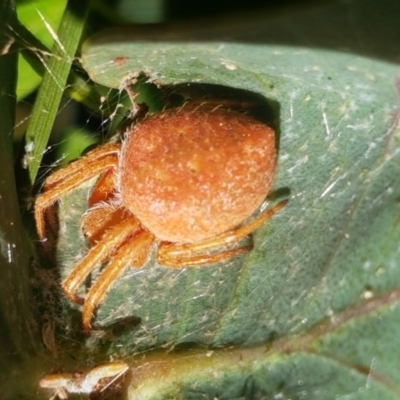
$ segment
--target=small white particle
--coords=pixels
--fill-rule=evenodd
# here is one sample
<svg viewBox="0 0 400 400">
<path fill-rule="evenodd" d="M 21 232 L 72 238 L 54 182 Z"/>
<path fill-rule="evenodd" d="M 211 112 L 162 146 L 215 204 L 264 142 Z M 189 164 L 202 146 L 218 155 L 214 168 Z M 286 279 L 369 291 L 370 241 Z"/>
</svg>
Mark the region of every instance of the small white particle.
<svg viewBox="0 0 400 400">
<path fill-rule="evenodd" d="M 234 64 L 230 62 L 224 61 L 222 61 L 221 64 L 228 70 L 232 71 L 237 70 L 237 66 Z"/>
</svg>

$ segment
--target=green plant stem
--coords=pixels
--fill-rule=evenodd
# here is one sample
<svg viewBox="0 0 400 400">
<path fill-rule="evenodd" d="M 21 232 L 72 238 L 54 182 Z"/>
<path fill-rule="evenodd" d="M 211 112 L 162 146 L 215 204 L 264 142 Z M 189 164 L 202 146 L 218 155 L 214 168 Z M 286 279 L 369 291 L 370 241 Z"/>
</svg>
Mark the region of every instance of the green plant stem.
<svg viewBox="0 0 400 400">
<path fill-rule="evenodd" d="M 2 29 L 2 38 L 8 38 L 8 43 L 3 43 L 2 49 L 3 54 L 0 58 L 0 87 L 1 91 L 0 102 L 1 117 L 0 130 L 0 156 L 1 162 L 0 185 L 0 354 L 0 358 L 3 363 L 12 355 L 13 362 L 19 356 L 33 350 L 39 341 L 37 329 L 33 315 L 34 311 L 30 305 L 31 294 L 29 287 L 29 266 L 31 253 L 29 249 L 28 242 L 21 221 L 13 165 L 13 153 L 12 142 L 15 119 L 16 96 L 15 92 L 17 76 L 17 54 L 15 50 L 13 40 L 4 30 L 16 21 L 15 6 L 13 0 L 9 0 L 1 3 L 0 12 L 0 25 Z"/>
</svg>

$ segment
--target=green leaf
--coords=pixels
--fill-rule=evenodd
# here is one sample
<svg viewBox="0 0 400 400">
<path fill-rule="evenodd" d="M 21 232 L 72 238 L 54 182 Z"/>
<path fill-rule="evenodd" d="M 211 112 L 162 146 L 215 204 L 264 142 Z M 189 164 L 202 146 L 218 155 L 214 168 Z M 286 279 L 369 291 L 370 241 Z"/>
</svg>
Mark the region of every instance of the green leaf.
<svg viewBox="0 0 400 400">
<path fill-rule="evenodd" d="M 96 320 L 103 327 L 119 318 L 135 316 L 142 319 L 138 327 L 113 340 L 110 348 L 124 357 L 150 348 L 183 344 L 220 346 L 272 344 L 269 351 L 256 347 L 250 360 L 237 368 L 243 350 L 238 349 L 215 355 L 221 376 L 210 382 L 213 357 L 187 371 L 175 360 L 181 373 L 169 375 L 156 391 L 152 378 L 143 378 L 144 386 L 151 389 L 155 398 L 175 397 L 181 389 L 185 398 L 195 389 L 210 396 L 230 388 L 236 397 L 249 385 L 246 377 L 251 377 L 253 386 L 266 395 L 277 395 L 283 386 L 288 399 L 302 391 L 315 398 L 330 398 L 336 393 L 347 394 L 365 386 L 369 397 L 396 398 L 400 392 L 396 385 L 400 364 L 391 355 L 397 346 L 397 335 L 389 333 L 384 345 L 377 346 L 381 328 L 393 333 L 398 319 L 399 251 L 400 228 L 398 222 L 400 156 L 396 114 L 398 101 L 395 84 L 398 68 L 388 63 L 338 52 L 266 45 L 150 42 L 117 44 L 112 36 L 104 36 L 99 40 L 94 38 L 84 47 L 83 64 L 95 81 L 114 87 L 120 86 L 126 77 L 144 71 L 151 80 L 164 85 L 192 82 L 217 84 L 254 91 L 280 104 L 280 150 L 275 189 L 286 187 L 291 191 L 290 204 L 254 235 L 255 249 L 245 257 L 205 268 L 169 270 L 152 262 L 140 270 L 128 270 L 114 286 L 99 310 Z M 61 255 L 64 276 L 74 266 L 73 255 L 82 251 L 71 238 L 76 229 L 76 219 L 69 222 L 60 239 Z M 75 194 L 64 200 L 61 218 L 65 223 L 72 210 L 79 215 L 86 208 L 82 199 L 78 202 Z M 123 56 L 128 60 L 121 68 L 107 69 L 114 59 Z M 183 68 L 176 68 L 176 59 Z"/>
<path fill-rule="evenodd" d="M 360 55 L 325 49 L 255 43 L 181 40 L 158 36 L 158 41 L 122 31 L 103 34 L 93 38 L 83 47 L 82 64 L 94 81 L 118 89 L 142 72 L 152 81 L 160 85 L 173 85 L 189 83 L 215 84 L 252 91 L 279 105 L 279 158 L 274 190 L 285 188 L 290 191 L 289 204 L 254 234 L 254 249 L 245 256 L 207 267 L 171 270 L 158 265 L 153 260 L 138 270 L 128 268 L 114 285 L 101 305 L 93 321 L 103 328 L 86 341 L 89 350 L 129 360 L 133 368 L 132 376 L 127 377 L 128 398 L 335 398 L 394 399 L 400 396 L 398 377 L 400 373 L 399 347 L 400 227 L 400 165 L 399 94 L 396 85 L 399 68 L 394 63 Z M 79 230 L 79 219 L 85 210 L 88 186 L 63 198 L 59 216 L 61 224 L 58 247 L 60 275 L 67 276 L 85 250 L 85 242 Z M 62 318 L 68 320 L 71 338 L 80 339 L 80 316 L 65 301 Z M 212 352 L 183 350 L 166 356 L 165 349 L 175 347 L 214 348 Z M 158 353 L 135 360 L 130 356 L 159 348 Z"/>
<path fill-rule="evenodd" d="M 27 146 L 30 150 L 27 155 L 31 161 L 29 165 L 29 175 L 32 183 L 34 182 L 49 138 L 60 103 L 71 67 L 81 36 L 87 10 L 86 8 L 87 4 L 75 0 L 70 2 L 64 13 L 57 35 L 58 39 L 55 43 L 52 50 L 52 57 L 49 62 L 33 108 L 32 113 L 26 134 L 26 140 Z"/>
<path fill-rule="evenodd" d="M 19 0 L 17 7 L 18 17 L 22 24 L 39 40 L 48 48 L 52 47 L 54 40 L 52 33 L 56 33 L 65 8 L 66 1 L 63 0 L 51 1 L 46 0 L 24 1 Z M 18 61 L 19 65 L 18 71 L 19 77 L 17 87 L 17 96 L 19 100 L 23 98 L 37 88 L 41 81 L 42 77 L 21 54 Z M 44 64 L 47 60 L 46 55 L 39 49 L 32 49 L 37 52 Z M 17 37 L 17 41 L 22 41 L 21 46 L 24 49 L 24 45 L 29 48 L 29 43 L 24 43 L 24 37 Z M 52 32 L 49 30 L 49 26 L 54 31 Z"/>
</svg>

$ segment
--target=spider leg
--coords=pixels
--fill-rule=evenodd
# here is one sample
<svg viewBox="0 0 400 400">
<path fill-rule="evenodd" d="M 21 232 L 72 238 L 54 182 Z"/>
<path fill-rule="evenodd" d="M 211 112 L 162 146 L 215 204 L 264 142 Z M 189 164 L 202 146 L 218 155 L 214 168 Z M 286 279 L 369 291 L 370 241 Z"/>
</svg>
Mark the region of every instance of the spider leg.
<svg viewBox="0 0 400 400">
<path fill-rule="evenodd" d="M 245 246 L 228 250 L 213 254 L 190 254 L 188 253 L 180 256 L 168 257 L 168 253 L 161 258 L 159 255 L 157 259 L 160 264 L 169 268 L 175 268 L 192 267 L 215 263 L 223 261 L 244 254 L 248 252 L 252 249 L 252 245 Z"/>
<path fill-rule="evenodd" d="M 106 232 L 110 227 L 118 225 L 128 218 L 132 218 L 132 214 L 123 207 L 116 207 L 107 203 L 100 203 L 90 209 L 81 217 L 80 224 L 83 233 L 86 239 L 93 245 L 100 241 Z"/>
<path fill-rule="evenodd" d="M 90 151 L 85 155 L 72 162 L 66 166 L 54 172 L 50 175 L 46 179 L 44 186 L 45 189 L 49 188 L 55 185 L 60 181 L 64 181 L 66 176 L 65 168 L 68 168 L 68 172 L 69 176 L 74 175 L 80 171 L 87 169 L 87 166 L 94 160 L 99 160 L 111 154 L 118 153 L 120 149 L 120 144 L 107 144 L 96 148 Z"/>
<path fill-rule="evenodd" d="M 95 309 L 104 297 L 109 288 L 126 266 L 130 265 L 136 268 L 140 268 L 145 263 L 154 240 L 154 236 L 147 231 L 143 230 L 136 235 L 128 240 L 120 246 L 117 253 L 109 262 L 100 275 L 97 280 L 89 290 L 85 299 L 83 310 L 83 327 L 86 334 L 90 334 L 90 322 Z"/>
<path fill-rule="evenodd" d="M 180 268 L 184 266 L 194 266 L 207 264 L 217 262 L 246 252 L 250 250 L 250 246 L 229 250 L 214 254 L 204 254 L 204 252 L 210 251 L 222 246 L 231 245 L 236 243 L 250 234 L 279 211 L 287 204 L 288 200 L 284 200 L 262 213 L 257 217 L 248 223 L 233 230 L 228 231 L 216 237 L 204 240 L 198 243 L 173 244 L 167 242 L 163 242 L 159 244 L 157 258 L 159 263 L 171 268 Z"/>
<path fill-rule="evenodd" d="M 54 203 L 65 194 L 75 189 L 87 181 L 104 171 L 115 167 L 118 162 L 118 155 L 116 151 L 116 145 L 110 145 L 105 148 L 101 148 L 94 150 L 75 162 L 70 164 L 49 176 L 45 182 L 42 193 L 38 197 L 35 203 L 35 207 L 34 212 L 39 239 L 43 240 L 45 237 L 45 221 L 46 209 Z"/>
<path fill-rule="evenodd" d="M 132 217 L 125 220 L 118 225 L 113 227 L 105 233 L 99 242 L 89 250 L 85 256 L 62 283 L 62 288 L 66 296 L 73 302 L 82 304 L 83 300 L 78 297 L 75 293 L 84 280 L 98 264 L 102 263 L 105 260 L 131 235 L 140 227 L 140 225 L 136 218 Z"/>
<path fill-rule="evenodd" d="M 115 196 L 115 169 L 110 169 L 103 173 L 99 178 L 96 184 L 92 190 L 88 199 L 88 204 L 89 208 L 98 203 L 103 202 L 110 202 Z"/>
</svg>

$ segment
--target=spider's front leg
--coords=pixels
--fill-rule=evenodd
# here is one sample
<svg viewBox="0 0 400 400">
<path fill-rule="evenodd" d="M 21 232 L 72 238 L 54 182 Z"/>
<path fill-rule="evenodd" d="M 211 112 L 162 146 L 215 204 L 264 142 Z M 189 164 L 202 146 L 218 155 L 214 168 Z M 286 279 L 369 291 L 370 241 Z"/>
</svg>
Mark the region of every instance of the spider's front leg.
<svg viewBox="0 0 400 400">
<path fill-rule="evenodd" d="M 112 144 L 103 146 L 91 151 L 83 157 L 57 171 L 48 177 L 45 182 L 43 188 L 42 193 L 37 197 L 34 208 L 34 213 L 38 235 L 40 240 L 44 241 L 46 236 L 46 228 L 45 217 L 47 209 L 66 194 L 77 188 L 87 181 L 107 170 L 115 168 L 118 162 L 118 153 L 121 145 Z"/>
</svg>

